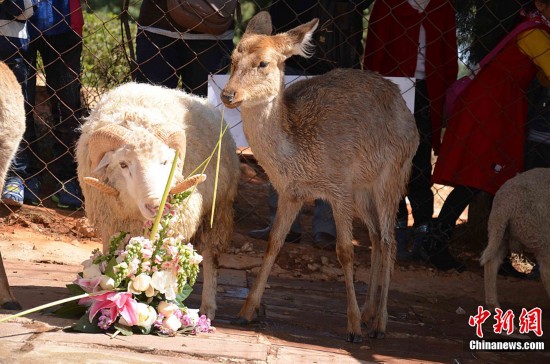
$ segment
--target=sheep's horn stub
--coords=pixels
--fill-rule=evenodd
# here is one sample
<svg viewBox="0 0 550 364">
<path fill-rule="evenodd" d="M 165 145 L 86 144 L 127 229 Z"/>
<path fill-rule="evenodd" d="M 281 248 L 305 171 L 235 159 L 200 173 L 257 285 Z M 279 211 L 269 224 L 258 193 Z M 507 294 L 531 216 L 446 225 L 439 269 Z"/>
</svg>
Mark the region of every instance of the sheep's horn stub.
<svg viewBox="0 0 550 364">
<path fill-rule="evenodd" d="M 104 183 L 93 177 L 85 177 L 84 176 L 83 181 L 90 186 L 95 188 L 100 191 L 106 194 L 111 196 L 118 197 L 119 193 L 119 191 L 115 188 Z"/>
<path fill-rule="evenodd" d="M 181 160 L 185 160 L 186 146 L 186 136 L 185 131 L 178 128 L 171 128 L 166 125 L 161 126 L 163 127 L 154 126 L 152 130 L 154 135 L 163 142 L 171 148 L 180 151 Z"/>
<path fill-rule="evenodd" d="M 205 181 L 206 179 L 206 175 L 204 174 L 199 174 L 189 177 L 182 181 L 177 183 L 177 185 L 173 187 L 170 191 L 171 194 L 175 194 L 180 193 L 196 185 Z"/>
<path fill-rule="evenodd" d="M 106 152 L 114 150 L 127 143 L 127 136 L 131 131 L 120 125 L 115 124 L 111 125 L 105 126 L 95 131 L 91 136 L 89 142 L 89 151 L 92 170 L 96 168 Z"/>
</svg>

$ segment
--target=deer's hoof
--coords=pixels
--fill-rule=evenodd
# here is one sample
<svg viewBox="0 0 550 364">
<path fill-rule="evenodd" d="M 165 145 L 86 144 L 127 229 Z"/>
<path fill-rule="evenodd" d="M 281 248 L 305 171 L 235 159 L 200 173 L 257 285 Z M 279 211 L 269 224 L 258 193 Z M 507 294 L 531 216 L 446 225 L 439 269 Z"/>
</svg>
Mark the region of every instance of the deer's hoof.
<svg viewBox="0 0 550 364">
<path fill-rule="evenodd" d="M 350 342 L 356 344 L 362 343 L 362 338 L 361 334 L 348 333 L 346 340 L 348 342 Z"/>
<path fill-rule="evenodd" d="M 4 309 L 11 310 L 21 310 L 22 308 L 22 306 L 16 301 L 9 301 L 4 303 L 0 306 Z"/>
<path fill-rule="evenodd" d="M 250 321 L 242 317 L 238 317 L 234 319 L 231 322 L 232 325 L 241 326 L 246 326 L 250 324 Z"/>
<path fill-rule="evenodd" d="M 385 332 L 378 331 L 374 330 L 369 333 L 369 337 L 375 339 L 384 339 L 385 337 Z"/>
</svg>

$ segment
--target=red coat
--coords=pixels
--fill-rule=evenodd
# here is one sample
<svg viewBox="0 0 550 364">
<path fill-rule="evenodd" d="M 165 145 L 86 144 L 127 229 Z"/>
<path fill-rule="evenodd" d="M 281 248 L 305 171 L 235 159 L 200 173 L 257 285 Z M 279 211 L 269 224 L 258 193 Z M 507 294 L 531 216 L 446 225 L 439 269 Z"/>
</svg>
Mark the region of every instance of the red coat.
<svg viewBox="0 0 550 364">
<path fill-rule="evenodd" d="M 520 50 L 515 41 L 511 41 L 484 67 L 456 100 L 455 113 L 450 117 L 433 175 L 433 182 L 451 186 L 464 185 L 480 189 L 494 195 L 503 183 L 524 170 L 524 152 L 525 131 L 528 108 L 528 103 L 525 93 L 530 83 L 536 75 L 537 68 L 527 55 Z"/>
<path fill-rule="evenodd" d="M 445 91 L 457 78 L 458 66 L 454 1 L 442 0 L 431 0 L 424 12 L 420 13 L 405 0 L 376 0 L 370 18 L 365 47 L 364 62 L 364 68 L 380 72 L 383 76 L 402 77 L 414 77 L 416 69 L 420 26 L 422 24 L 426 32 L 426 82 L 430 99 L 433 138 L 432 147 L 437 154 L 439 148 L 444 109 Z"/>
</svg>

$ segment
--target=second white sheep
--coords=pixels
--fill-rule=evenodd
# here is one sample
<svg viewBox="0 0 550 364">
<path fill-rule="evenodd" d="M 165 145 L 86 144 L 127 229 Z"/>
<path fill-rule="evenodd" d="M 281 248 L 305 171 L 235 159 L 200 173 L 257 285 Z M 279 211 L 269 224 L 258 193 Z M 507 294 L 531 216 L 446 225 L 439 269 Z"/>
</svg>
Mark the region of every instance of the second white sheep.
<svg viewBox="0 0 550 364">
<path fill-rule="evenodd" d="M 541 279 L 550 298 L 550 228 L 548 211 L 550 204 L 550 168 L 537 168 L 520 174 L 506 182 L 499 190 L 495 196 L 488 223 L 488 245 L 481 257 L 481 263 L 484 267 L 485 290 L 486 304 L 492 309 L 500 306 L 497 295 L 496 281 L 499 268 L 508 251 L 519 253 L 525 251 L 531 253 L 535 256 L 540 267 Z"/>
</svg>

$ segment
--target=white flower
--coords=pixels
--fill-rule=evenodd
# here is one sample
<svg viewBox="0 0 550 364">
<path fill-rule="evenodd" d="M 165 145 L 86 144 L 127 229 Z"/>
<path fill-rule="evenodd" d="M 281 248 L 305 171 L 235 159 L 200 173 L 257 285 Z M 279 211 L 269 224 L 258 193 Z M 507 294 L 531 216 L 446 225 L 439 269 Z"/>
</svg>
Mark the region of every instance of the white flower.
<svg viewBox="0 0 550 364">
<path fill-rule="evenodd" d="M 146 296 L 146 297 L 150 298 L 155 296 L 155 290 L 150 284 L 149 286 L 145 292 Z"/>
<path fill-rule="evenodd" d="M 175 311 L 177 307 L 174 303 L 170 303 L 165 301 L 161 301 L 163 302 L 160 302 L 157 308 L 159 313 L 161 313 L 166 318 L 172 316 Z"/>
<path fill-rule="evenodd" d="M 92 265 L 93 263 L 93 259 L 89 258 L 90 259 L 87 259 L 80 264 L 84 267 L 82 268 L 86 268 Z"/>
<path fill-rule="evenodd" d="M 153 324 L 157 318 L 157 313 L 153 307 L 141 302 L 136 304 L 137 323 L 134 325 L 140 326 L 146 328 L 150 328 Z M 119 319 L 119 323 L 126 326 L 132 326 L 121 316 Z"/>
<path fill-rule="evenodd" d="M 193 326 L 196 326 L 199 320 L 199 309 L 190 309 L 188 308 L 186 309 L 188 318 L 190 319 Z"/>
<path fill-rule="evenodd" d="M 94 278 L 102 275 L 102 274 L 98 265 L 96 264 L 92 264 L 84 269 L 83 272 L 83 278 Z"/>
<path fill-rule="evenodd" d="M 157 313 L 153 307 L 143 303 L 138 303 L 137 306 L 138 317 L 138 321 L 136 325 L 142 327 L 147 328 L 151 327 L 157 318 Z"/>
<path fill-rule="evenodd" d="M 140 293 L 147 290 L 150 286 L 151 281 L 151 277 L 145 273 L 141 273 L 133 279 L 132 280 L 129 286 L 129 288 L 131 287 L 136 293 Z"/>
<path fill-rule="evenodd" d="M 171 271 L 158 271 L 153 274 L 150 284 L 153 288 L 163 294 L 165 294 L 165 298 L 168 300 L 173 300 L 176 298 L 177 280 L 176 275 Z"/>
<path fill-rule="evenodd" d="M 102 289 L 105 290 L 110 290 L 114 289 L 115 285 L 115 283 L 114 279 L 108 276 L 104 275 L 102 275 L 101 278 L 100 283 L 99 283 Z"/>
<path fill-rule="evenodd" d="M 166 328 L 173 331 L 174 332 L 178 330 L 182 325 L 182 324 L 178 318 L 174 315 L 164 319 L 162 326 Z"/>
<path fill-rule="evenodd" d="M 197 265 L 201 263 L 203 259 L 204 258 L 200 255 L 196 253 L 192 255 L 189 261 L 190 264 L 194 264 Z"/>
</svg>

